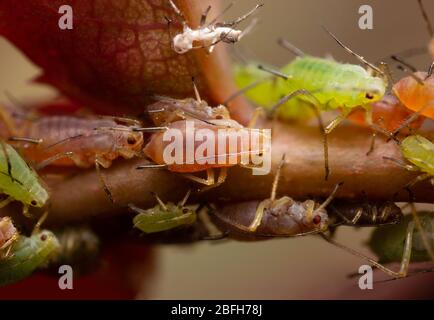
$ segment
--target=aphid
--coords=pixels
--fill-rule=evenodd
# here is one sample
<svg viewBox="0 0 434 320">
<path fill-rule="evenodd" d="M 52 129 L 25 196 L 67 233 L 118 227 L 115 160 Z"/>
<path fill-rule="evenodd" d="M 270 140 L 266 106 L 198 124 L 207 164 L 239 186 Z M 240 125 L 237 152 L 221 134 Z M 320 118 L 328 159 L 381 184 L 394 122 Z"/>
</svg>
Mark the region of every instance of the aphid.
<svg viewBox="0 0 434 320">
<path fill-rule="evenodd" d="M 72 266 L 75 272 L 82 274 L 88 271 L 97 264 L 97 259 L 99 258 L 101 246 L 99 237 L 88 227 L 80 226 L 78 227 L 67 227 L 59 230 L 55 230 L 54 232 L 59 242 L 59 248 L 56 255 L 50 260 L 50 266 L 68 265 Z"/>
<path fill-rule="evenodd" d="M 414 184 L 427 179 L 431 179 L 431 183 L 434 187 L 434 144 L 424 137 L 417 135 L 413 135 L 406 138 L 402 141 L 400 146 L 401 152 L 407 161 L 411 163 L 411 164 L 403 162 L 403 161 L 387 157 L 383 158 L 390 160 L 409 171 L 420 172 L 420 174 L 406 185 L 406 188 L 411 188 Z"/>
<path fill-rule="evenodd" d="M 431 38 L 431 39 L 428 46 L 429 51 L 434 59 L 434 30 L 426 11 L 423 4 L 422 0 L 418 0 L 419 7 L 422 13 L 422 15 L 427 26 L 427 28 L 429 35 Z"/>
<path fill-rule="evenodd" d="M 0 260 L 5 259 L 9 256 L 12 245 L 18 238 L 19 235 L 17 230 L 14 225 L 11 218 L 9 217 L 4 217 L 0 218 Z"/>
<path fill-rule="evenodd" d="M 234 29 L 234 27 L 246 19 L 258 9 L 264 5 L 259 4 L 246 14 L 233 21 L 227 22 L 217 22 L 218 17 L 212 20 L 210 23 L 206 24 L 206 20 L 211 7 L 209 5 L 201 17 L 199 28 L 193 29 L 189 27 L 185 18 L 181 11 L 177 7 L 172 0 L 168 1 L 181 20 L 183 25 L 183 32 L 173 37 L 172 48 L 179 54 L 183 54 L 193 49 L 204 48 L 210 53 L 214 50 L 216 44 L 223 42 L 232 44 L 237 42 L 254 27 L 255 21 L 243 31 Z M 201 43 L 201 46 L 193 46 L 196 42 Z M 232 5 L 231 5 L 224 10 L 227 11 Z"/>
<path fill-rule="evenodd" d="M 7 195 L 8 197 L 0 202 L 0 207 L 4 207 L 12 201 L 20 201 L 23 205 L 23 213 L 27 216 L 29 207 L 36 207 L 40 208 L 44 206 L 48 200 L 49 196 L 47 192 L 40 182 L 36 173 L 28 165 L 15 150 L 12 146 L 0 141 L 0 189 L 2 193 Z"/>
<path fill-rule="evenodd" d="M 197 205 L 186 205 L 190 192 L 188 191 L 184 198 L 177 204 L 169 202 L 165 204 L 161 200 L 155 193 L 155 197 L 158 203 L 155 207 L 146 210 L 139 208 L 132 204 L 129 204 L 129 208 L 138 214 L 133 219 L 134 226 L 146 234 L 165 231 L 184 226 L 193 225 L 196 221 L 197 216 L 196 212 L 199 206 Z"/>
<path fill-rule="evenodd" d="M 370 201 L 358 202 L 335 200 L 328 207 L 329 215 L 334 214 L 337 216 L 339 225 L 340 224 L 359 227 L 368 226 L 374 226 L 390 224 L 396 224 L 400 222 L 403 216 L 402 210 L 395 203 L 390 201 L 382 202 L 374 202 Z"/>
<path fill-rule="evenodd" d="M 141 149 L 143 145 L 143 132 L 154 132 L 165 128 L 142 128 L 138 126 L 138 122 L 130 119 L 112 118 L 83 118 L 71 116 L 58 116 L 38 117 L 30 120 L 9 116 L 8 133 L 4 133 L 10 141 L 15 142 L 24 158 L 35 163 L 38 170 L 46 166 L 76 166 L 83 168 L 95 166 L 105 191 L 109 197 L 113 201 L 112 197 L 100 172 L 100 166 L 107 168 L 111 166 L 112 161 L 119 157 L 127 159 L 141 155 Z M 118 124 L 118 121 L 132 124 L 128 125 Z M 3 109 L 3 115 L 7 113 Z"/>
<path fill-rule="evenodd" d="M 325 177 L 327 181 L 329 174 L 327 136 L 347 117 L 354 108 L 361 106 L 366 109 L 366 123 L 372 127 L 371 103 L 381 100 L 386 91 L 388 80 L 386 73 L 367 61 L 363 57 L 356 54 L 346 46 L 331 33 L 326 30 L 336 41 L 336 42 L 370 69 L 366 70 L 357 65 L 339 63 L 328 59 L 319 58 L 307 55 L 298 49 L 294 51 L 294 46 L 285 41 L 281 41 L 287 48 L 297 55 L 296 59 L 278 71 L 271 70 L 262 66 L 258 67 L 277 76 L 275 87 L 282 97 L 271 109 L 271 115 L 281 108 L 297 108 L 297 102 L 302 101 L 303 108 L 309 103 L 312 110 L 317 117 L 324 136 Z M 339 109 L 343 112 L 324 128 L 319 111 Z M 297 99 L 288 105 L 289 100 L 296 98 Z M 370 73 L 379 74 L 375 76 Z"/>
<path fill-rule="evenodd" d="M 230 237 L 252 239 L 264 237 L 290 237 L 325 232 L 329 226 L 329 218 L 325 209 L 334 197 L 338 189 L 339 185 L 337 185 L 329 197 L 321 204 L 317 203 L 312 200 L 307 200 L 303 202 L 296 201 L 286 195 L 277 199 L 276 195 L 281 169 L 284 163 L 284 156 L 276 172 L 273 183 L 270 198 L 262 201 L 250 201 L 226 205 L 211 211 L 211 217 L 213 221 L 222 232 L 227 233 Z"/>
<path fill-rule="evenodd" d="M 403 277 L 407 276 L 410 259 L 415 262 L 432 261 L 423 239 L 422 231 L 417 229 L 413 220 L 411 214 L 404 217 L 402 223 L 385 227 L 375 229 L 372 234 L 368 243 L 369 247 L 378 257 L 380 263 L 402 262 L 398 276 Z M 434 252 L 434 212 L 418 212 L 417 215 L 420 219 L 423 230 L 428 237 L 430 248 Z"/>
<path fill-rule="evenodd" d="M 53 232 L 46 230 L 39 230 L 39 228 L 35 228 L 35 229 L 30 237 L 20 235 L 18 239 L 11 247 L 11 254 L 5 259 L 0 260 L 0 285 L 4 285 L 15 282 L 25 278 L 31 274 L 37 269 L 47 264 L 59 248 L 59 243 Z"/>
</svg>

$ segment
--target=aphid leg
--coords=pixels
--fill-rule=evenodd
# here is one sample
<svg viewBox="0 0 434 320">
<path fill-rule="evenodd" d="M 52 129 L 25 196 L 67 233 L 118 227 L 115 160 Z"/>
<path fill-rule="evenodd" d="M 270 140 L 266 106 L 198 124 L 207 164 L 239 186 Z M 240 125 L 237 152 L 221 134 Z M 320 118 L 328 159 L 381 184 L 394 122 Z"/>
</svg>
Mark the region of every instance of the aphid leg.
<svg viewBox="0 0 434 320">
<path fill-rule="evenodd" d="M 227 168 L 225 167 L 221 167 L 220 170 L 219 175 L 216 182 L 211 185 L 208 186 L 201 189 L 200 192 L 204 192 L 223 184 L 227 177 Z"/>
<path fill-rule="evenodd" d="M 353 255 L 361 258 L 369 262 L 373 266 L 381 270 L 390 276 L 394 278 L 403 278 L 407 276 L 411 255 L 413 235 L 414 233 L 414 222 L 410 222 L 407 227 L 406 237 L 405 241 L 403 254 L 400 269 L 397 273 L 374 260 L 359 252 L 346 246 L 339 243 L 333 240 L 328 236 L 324 233 L 320 234 L 325 240 L 335 246 L 348 252 Z"/>
<path fill-rule="evenodd" d="M 433 249 L 428 238 L 427 234 L 424 229 L 417 213 L 416 207 L 413 201 L 410 202 L 412 217 L 413 215 L 413 220 L 421 236 L 423 244 L 427 252 L 430 257 L 432 262 L 434 262 L 434 258 Z"/>
<path fill-rule="evenodd" d="M 414 186 L 414 185 L 431 177 L 433 176 L 428 173 L 425 173 L 418 176 L 405 185 L 404 188 L 410 188 Z"/>
<path fill-rule="evenodd" d="M 0 106 L 0 118 L 5 125 L 11 136 L 14 136 L 18 135 L 18 131 L 14 122 L 11 116 L 7 110 L 4 107 Z"/>
<path fill-rule="evenodd" d="M 11 202 L 13 201 L 13 198 L 9 197 L 7 197 L 7 198 L 1 201 L 0 202 L 0 208 L 2 208 L 6 206 Z"/>
<path fill-rule="evenodd" d="M 263 71 L 271 74 L 277 77 L 279 77 L 285 80 L 287 80 L 291 77 L 290 76 L 283 73 L 279 71 L 262 65 L 258 65 L 257 68 Z"/>
<path fill-rule="evenodd" d="M 82 160 L 78 155 L 73 152 L 66 152 L 64 153 L 60 153 L 46 159 L 39 163 L 39 164 L 35 165 L 35 170 L 40 170 L 46 167 L 52 163 L 58 160 L 65 158 L 69 158 L 79 167 L 86 167 L 87 163 Z"/>
<path fill-rule="evenodd" d="M 180 10 L 175 4 L 173 1 L 174 0 L 168 0 L 170 5 L 175 12 L 181 20 L 182 24 L 185 25 L 187 24 L 186 20 L 183 14 Z"/>
<path fill-rule="evenodd" d="M 200 21 L 200 28 L 203 28 L 205 26 L 207 17 L 211 9 L 211 8 L 210 4 L 203 13 L 202 13 Z"/>
<path fill-rule="evenodd" d="M 221 17 L 227 12 L 231 9 L 234 4 L 232 1 L 231 3 L 228 3 L 230 4 L 226 6 L 224 10 L 217 15 L 213 20 L 208 23 L 207 27 L 209 27 L 215 24 L 220 17 Z"/>
<path fill-rule="evenodd" d="M 399 134 L 401 130 L 407 127 L 413 122 L 417 120 L 417 119 L 421 114 L 429 105 L 427 104 L 417 111 L 412 114 L 397 128 L 391 133 L 391 137 L 394 139 Z"/>
<path fill-rule="evenodd" d="M 214 171 L 213 169 L 207 169 L 207 178 L 205 179 L 198 177 L 192 174 L 183 174 L 184 177 L 188 179 L 207 186 L 210 186 L 215 184 L 215 180 Z"/>
<path fill-rule="evenodd" d="M 370 147 L 366 155 L 370 155 L 373 151 L 375 147 L 376 134 L 377 134 L 376 130 L 374 129 L 373 128 L 372 111 L 372 107 L 369 106 L 365 108 L 365 120 L 368 126 L 372 128 L 372 135 Z"/>
<path fill-rule="evenodd" d="M 105 168 L 109 167 L 112 161 L 108 161 L 102 158 L 96 157 L 95 160 L 95 168 L 100 182 L 103 188 L 103 189 L 111 203 L 115 203 L 113 196 L 108 186 L 102 173 L 99 166 L 103 166 Z"/>
<path fill-rule="evenodd" d="M 212 221 L 210 217 L 208 212 L 209 208 L 204 207 L 198 212 L 197 217 L 198 219 L 202 224 L 205 228 L 208 235 L 201 238 L 201 240 L 220 240 L 225 238 L 228 236 L 228 232 L 223 232 L 217 228 L 217 227 Z"/>
<path fill-rule="evenodd" d="M 215 26 L 218 27 L 233 27 L 237 25 L 248 18 L 250 16 L 257 10 L 263 6 L 263 4 L 257 4 L 254 8 L 244 15 L 240 17 L 233 21 L 227 22 L 215 23 Z"/>
<path fill-rule="evenodd" d="M 265 78 L 264 79 L 258 80 L 242 88 L 231 95 L 222 103 L 222 105 L 226 105 L 231 101 L 243 94 L 254 88 L 263 83 L 269 80 L 270 79 Z"/>
<path fill-rule="evenodd" d="M 247 126 L 247 128 L 255 128 L 258 119 L 263 113 L 264 115 L 264 111 L 263 108 L 259 107 L 255 109 L 253 114 Z"/>
</svg>

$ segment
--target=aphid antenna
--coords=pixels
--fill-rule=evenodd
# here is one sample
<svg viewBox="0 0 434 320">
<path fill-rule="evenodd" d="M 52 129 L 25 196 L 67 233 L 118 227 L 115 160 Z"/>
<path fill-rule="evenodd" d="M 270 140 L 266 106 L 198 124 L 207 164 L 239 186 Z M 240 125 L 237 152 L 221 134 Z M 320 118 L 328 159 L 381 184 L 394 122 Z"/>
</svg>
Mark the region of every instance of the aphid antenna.
<svg viewBox="0 0 434 320">
<path fill-rule="evenodd" d="M 412 72 L 404 66 L 400 64 L 398 66 L 397 64 L 397 69 L 398 69 L 403 72 L 404 72 L 414 79 L 419 85 L 424 85 L 424 83 L 423 79 L 422 79 L 417 76 Z"/>
<path fill-rule="evenodd" d="M 290 78 L 290 76 L 283 73 L 279 71 L 268 67 L 260 64 L 260 65 L 257 66 L 258 68 L 259 69 L 266 72 L 278 77 L 283 78 L 285 80 L 291 79 Z"/>
<path fill-rule="evenodd" d="M 32 234 L 33 235 L 39 232 L 40 232 L 41 227 L 42 225 L 46 220 L 48 216 L 48 212 L 50 211 L 45 211 L 40 217 L 36 223 L 33 229 Z"/>
<path fill-rule="evenodd" d="M 141 122 L 139 120 L 131 118 L 125 117 L 114 116 L 106 115 L 99 115 L 98 118 L 103 119 L 113 120 L 127 124 L 132 124 L 140 126 L 141 124 Z"/>
<path fill-rule="evenodd" d="M 164 203 L 159 197 L 157 193 L 153 192 L 150 193 L 155 197 L 155 198 L 160 206 L 166 211 L 168 210 L 167 206 Z"/>
<path fill-rule="evenodd" d="M 274 201 L 276 197 L 277 189 L 281 173 L 281 170 L 284 164 L 285 164 L 285 160 L 286 154 L 284 153 L 276 171 L 276 173 L 273 182 L 271 191 L 270 200 L 271 201 L 273 202 Z"/>
<path fill-rule="evenodd" d="M 232 2 L 222 10 L 214 19 L 210 21 L 206 27 L 208 27 L 208 28 L 213 25 L 216 24 L 217 20 L 219 19 L 226 13 L 231 9 L 234 4 L 234 2 Z"/>
<path fill-rule="evenodd" d="M 164 131 L 168 130 L 168 127 L 163 127 L 165 126 L 161 127 L 132 127 L 128 128 L 116 127 L 97 127 L 92 129 L 95 131 L 102 130 L 113 131 L 132 132 L 155 132 Z"/>
<path fill-rule="evenodd" d="M 209 5 L 203 13 L 202 13 L 200 21 L 200 28 L 203 28 L 205 26 L 207 17 L 211 9 L 211 5 Z"/>
<path fill-rule="evenodd" d="M 315 211 L 325 209 L 332 201 L 335 197 L 338 190 L 343 184 L 343 182 L 339 182 L 341 183 L 336 184 L 332 192 L 329 196 Z"/>
<path fill-rule="evenodd" d="M 43 139 L 30 138 L 24 137 L 17 137 L 13 136 L 8 138 L 8 141 L 17 142 L 22 142 L 35 144 L 39 144 L 43 142 Z"/>
<path fill-rule="evenodd" d="M 395 54 L 390 56 L 391 59 L 403 65 L 409 69 L 413 72 L 417 72 L 417 67 L 416 69 L 413 65 L 406 61 L 402 58 Z"/>
<path fill-rule="evenodd" d="M 179 202 L 179 207 L 184 207 L 189 198 L 191 194 L 191 189 L 189 189 L 184 197 L 180 203 Z"/>
<path fill-rule="evenodd" d="M 417 270 L 413 272 L 407 274 L 405 278 L 427 273 L 434 272 L 434 268 L 429 268 L 427 269 L 423 269 Z M 375 281 L 372 283 L 384 283 L 392 281 L 400 280 L 403 278 L 390 278 L 392 279 L 388 279 Z M 358 272 L 355 276 L 359 276 Z"/>
<path fill-rule="evenodd" d="M 78 135 L 70 137 L 65 138 L 45 147 L 45 150 L 49 149 L 62 144 L 79 138 L 84 137 L 84 135 L 82 134 L 78 134 Z"/>
<path fill-rule="evenodd" d="M 228 98 L 221 104 L 226 105 L 231 101 L 235 99 L 246 92 L 256 87 L 262 83 L 263 83 L 270 79 L 262 79 L 260 80 L 254 81 L 254 82 L 237 91 L 228 97 Z"/>
<path fill-rule="evenodd" d="M 422 0 L 418 0 L 419 7 L 422 14 L 424 20 L 426 24 L 429 35 L 433 38 L 434 36 L 434 31 L 433 27 L 429 18 L 426 10 L 423 4 Z"/>
<path fill-rule="evenodd" d="M 251 22 L 242 32 L 239 37 L 239 41 L 240 40 L 247 35 L 252 32 L 253 29 L 255 28 L 259 21 L 259 19 L 255 18 L 251 20 Z"/>
<path fill-rule="evenodd" d="M 279 45 L 280 46 L 290 52 L 296 56 L 297 56 L 301 57 L 306 55 L 303 51 L 291 43 L 287 40 L 283 38 L 278 38 L 277 42 Z"/>
<path fill-rule="evenodd" d="M 255 7 L 244 15 L 240 17 L 233 21 L 227 22 L 215 23 L 215 26 L 218 27 L 233 27 L 237 25 L 248 18 L 250 16 L 257 10 L 263 6 L 265 4 L 257 4 Z"/>
<path fill-rule="evenodd" d="M 321 27 L 336 41 L 336 42 L 350 54 L 352 55 L 362 63 L 383 76 L 386 76 L 385 73 L 373 64 L 369 62 L 362 56 L 356 53 L 347 46 L 340 40 L 330 31 L 324 26 Z"/>
</svg>

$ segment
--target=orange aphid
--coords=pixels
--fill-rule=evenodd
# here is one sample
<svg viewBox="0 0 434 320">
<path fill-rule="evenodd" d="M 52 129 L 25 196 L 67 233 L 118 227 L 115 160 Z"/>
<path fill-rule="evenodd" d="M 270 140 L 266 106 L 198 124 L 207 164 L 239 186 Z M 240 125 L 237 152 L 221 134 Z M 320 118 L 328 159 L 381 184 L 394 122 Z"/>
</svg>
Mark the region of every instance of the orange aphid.
<svg viewBox="0 0 434 320">
<path fill-rule="evenodd" d="M 405 107 L 397 98 L 391 95 L 385 95 L 382 100 L 372 104 L 372 119 L 374 124 L 387 131 L 392 132 L 399 128 L 406 119 L 411 116 L 414 112 Z M 365 110 L 361 107 L 356 109 L 349 115 L 348 119 L 361 126 L 366 126 Z M 409 128 L 416 129 L 420 127 L 425 119 L 421 116 L 409 124 Z M 405 129 L 403 129 L 402 133 L 406 133 Z"/>
<path fill-rule="evenodd" d="M 426 79 L 428 73 L 424 72 L 417 72 L 413 74 L 423 82 L 423 84 L 418 82 L 417 80 L 410 76 L 404 78 L 397 82 L 393 87 L 393 92 L 395 94 L 405 107 L 415 112 L 421 111 L 420 114 L 427 117 L 434 119 L 434 75 Z"/>
</svg>

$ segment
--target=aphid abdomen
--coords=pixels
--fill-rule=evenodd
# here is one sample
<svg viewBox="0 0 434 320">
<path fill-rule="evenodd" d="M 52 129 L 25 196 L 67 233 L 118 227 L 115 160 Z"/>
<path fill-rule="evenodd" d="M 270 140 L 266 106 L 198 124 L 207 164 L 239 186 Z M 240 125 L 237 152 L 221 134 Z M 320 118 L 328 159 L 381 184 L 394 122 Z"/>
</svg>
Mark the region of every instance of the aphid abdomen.
<svg viewBox="0 0 434 320">
<path fill-rule="evenodd" d="M 413 135 L 406 138 L 402 141 L 401 146 L 401 150 L 405 158 L 423 171 L 431 175 L 434 175 L 434 144 L 426 138 L 417 135 Z"/>
<path fill-rule="evenodd" d="M 56 253 L 59 247 L 59 244 L 57 239 L 51 231 L 43 230 L 29 237 L 21 236 L 15 244 L 14 242 L 11 252 L 14 254 L 8 258 L 0 261 L 0 286 L 18 281 L 28 276 L 39 267 L 40 267 L 49 261 L 51 256 Z"/>
</svg>

